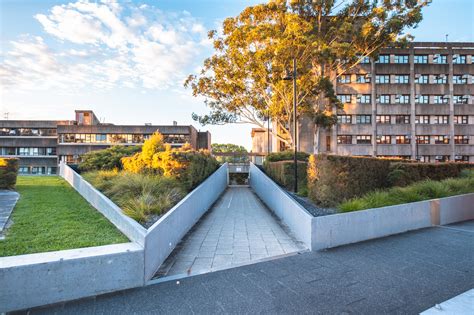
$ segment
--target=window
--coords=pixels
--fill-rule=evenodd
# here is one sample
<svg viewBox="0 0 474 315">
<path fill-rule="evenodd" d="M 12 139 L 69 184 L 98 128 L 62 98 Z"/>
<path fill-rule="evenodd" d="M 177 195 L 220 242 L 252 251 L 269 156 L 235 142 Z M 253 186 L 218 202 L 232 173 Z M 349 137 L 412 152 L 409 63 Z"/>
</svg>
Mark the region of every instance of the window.
<svg viewBox="0 0 474 315">
<path fill-rule="evenodd" d="M 408 115 L 396 115 L 395 120 L 396 124 L 410 124 L 410 116 Z"/>
<path fill-rule="evenodd" d="M 357 95 L 357 102 L 361 104 L 370 104 L 371 102 L 371 95 L 369 94 L 359 94 L 361 95 Z"/>
<path fill-rule="evenodd" d="M 469 74 L 464 74 L 466 75 L 454 75 L 453 78 L 453 84 L 468 84 Z"/>
<path fill-rule="evenodd" d="M 390 115 L 377 115 L 376 118 L 376 123 L 385 124 L 389 124 L 391 123 L 390 119 Z"/>
<path fill-rule="evenodd" d="M 352 122 L 352 116 L 350 115 L 338 115 L 337 117 L 339 125 L 340 124 L 351 124 Z"/>
<path fill-rule="evenodd" d="M 438 64 L 447 64 L 447 55 L 443 55 L 437 54 L 433 56 L 433 63 Z"/>
<path fill-rule="evenodd" d="M 361 64 L 369 64 L 370 62 L 370 58 L 367 56 L 363 57 L 362 57 L 360 61 Z"/>
<path fill-rule="evenodd" d="M 390 102 L 390 95 L 379 95 L 377 99 L 377 102 L 381 104 L 389 104 Z"/>
<path fill-rule="evenodd" d="M 428 64 L 428 55 L 415 55 L 414 58 L 414 63 L 417 64 Z"/>
<path fill-rule="evenodd" d="M 424 156 L 416 156 L 417 161 L 424 162 L 430 162 L 430 156 L 426 155 L 422 155 Z"/>
<path fill-rule="evenodd" d="M 410 144 L 410 140 L 409 136 L 405 135 L 397 135 L 396 138 L 396 144 Z"/>
<path fill-rule="evenodd" d="M 376 75 L 376 79 L 375 77 L 376 84 L 389 84 L 390 82 L 390 76 L 388 75 Z"/>
<path fill-rule="evenodd" d="M 357 144 L 371 144 L 371 135 L 357 135 L 356 138 Z"/>
<path fill-rule="evenodd" d="M 29 174 L 29 167 L 19 167 L 19 174 Z"/>
<path fill-rule="evenodd" d="M 394 63 L 397 64 L 405 64 L 409 63 L 409 56 L 407 55 L 395 55 L 394 58 Z"/>
<path fill-rule="evenodd" d="M 398 84 L 408 84 L 409 82 L 409 75 L 395 75 L 395 83 Z"/>
<path fill-rule="evenodd" d="M 419 104 L 428 104 L 429 102 L 429 96 L 427 95 L 416 95 L 415 100 L 416 103 Z"/>
<path fill-rule="evenodd" d="M 352 144 L 352 136 L 350 135 L 340 135 L 338 136 L 337 137 L 337 143 L 340 144 Z"/>
<path fill-rule="evenodd" d="M 455 144 L 469 144 L 469 136 L 465 135 L 456 135 L 455 134 L 454 139 Z"/>
<path fill-rule="evenodd" d="M 449 156 L 443 155 L 439 155 L 435 156 L 435 161 L 440 162 L 445 162 L 449 161 Z"/>
<path fill-rule="evenodd" d="M 419 115 L 415 116 L 415 124 L 429 124 L 429 116 L 427 115 Z"/>
<path fill-rule="evenodd" d="M 429 82 L 429 76 L 427 75 L 422 75 L 418 74 L 416 75 L 415 76 L 415 83 L 418 84 L 428 84 Z"/>
<path fill-rule="evenodd" d="M 377 142 L 377 144 L 391 144 L 391 136 L 389 135 L 378 135 L 376 140 Z"/>
<path fill-rule="evenodd" d="M 419 144 L 430 144 L 430 136 L 428 135 L 417 135 L 416 138 L 416 143 Z"/>
<path fill-rule="evenodd" d="M 351 95 L 349 94 L 340 94 L 342 95 L 337 95 L 337 97 L 341 103 L 351 103 Z"/>
<path fill-rule="evenodd" d="M 433 117 L 433 124 L 448 124 L 449 122 L 449 116 L 447 115 L 436 115 L 434 116 Z"/>
<path fill-rule="evenodd" d="M 467 62 L 467 57 L 466 55 L 462 55 L 457 54 L 453 55 L 453 64 L 466 64 Z"/>
<path fill-rule="evenodd" d="M 437 135 L 433 136 L 434 138 L 434 143 L 437 144 L 449 144 L 449 137 L 444 135 Z"/>
<path fill-rule="evenodd" d="M 371 75 L 369 74 L 357 74 L 356 77 L 356 83 L 370 83 L 371 81 Z"/>
<path fill-rule="evenodd" d="M 356 123 L 359 124 L 371 124 L 371 115 L 356 115 Z"/>
<path fill-rule="evenodd" d="M 447 84 L 447 75 L 443 74 L 438 74 L 440 75 L 434 75 L 433 78 L 433 83 L 436 84 Z"/>
<path fill-rule="evenodd" d="M 382 63 L 386 64 L 390 62 L 390 55 L 379 55 L 377 60 L 376 63 Z"/>
<path fill-rule="evenodd" d="M 468 96 L 466 95 L 462 96 L 464 95 L 454 95 L 453 98 L 453 103 L 456 104 L 467 104 L 468 102 Z"/>
<path fill-rule="evenodd" d="M 433 100 L 434 104 L 448 104 L 449 102 L 449 97 L 444 95 L 434 95 L 434 99 Z"/>
<path fill-rule="evenodd" d="M 409 104 L 410 100 L 410 96 L 408 95 L 396 95 L 396 103 L 401 104 Z"/>
<path fill-rule="evenodd" d="M 464 155 L 462 156 L 456 155 L 455 157 L 455 161 L 458 162 L 469 162 L 469 156 Z"/>
<path fill-rule="evenodd" d="M 468 116 L 466 115 L 455 115 L 454 118 L 454 124 L 468 124 Z"/>
<path fill-rule="evenodd" d="M 343 83 L 343 84 L 347 83 L 351 83 L 351 75 L 347 74 L 343 74 L 345 75 L 340 75 L 337 79 L 337 83 Z"/>
</svg>

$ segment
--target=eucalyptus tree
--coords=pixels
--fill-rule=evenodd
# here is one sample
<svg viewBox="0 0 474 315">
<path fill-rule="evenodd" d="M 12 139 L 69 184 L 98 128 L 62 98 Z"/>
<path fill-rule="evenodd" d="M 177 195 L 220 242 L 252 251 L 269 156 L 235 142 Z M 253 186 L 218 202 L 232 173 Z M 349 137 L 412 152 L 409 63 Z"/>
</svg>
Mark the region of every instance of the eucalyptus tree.
<svg viewBox="0 0 474 315">
<path fill-rule="evenodd" d="M 249 123 L 265 128 L 265 120 L 270 118 L 276 128 L 272 130 L 273 135 L 292 147 L 293 139 L 290 129 L 293 113 L 292 84 L 282 80 L 294 57 L 297 62 L 297 107 L 298 119 L 303 116 L 308 117 L 315 123 L 316 129 L 329 128 L 337 122 L 336 109 L 342 106 L 335 94 L 333 83 L 337 76 L 353 68 L 366 57 L 375 57 L 382 47 L 407 44 L 413 37 L 404 33 L 406 29 L 416 27 L 422 18 L 422 9 L 431 0 L 297 0 L 293 1 L 276 0 L 245 8 L 238 16 L 227 18 L 223 23 L 221 32 L 209 31 L 209 38 L 213 41 L 214 53 L 204 63 L 201 71 L 188 77 L 184 85 L 191 88 L 194 96 L 202 96 L 211 112 L 201 116 L 193 113 L 193 119 L 203 124 Z"/>
</svg>

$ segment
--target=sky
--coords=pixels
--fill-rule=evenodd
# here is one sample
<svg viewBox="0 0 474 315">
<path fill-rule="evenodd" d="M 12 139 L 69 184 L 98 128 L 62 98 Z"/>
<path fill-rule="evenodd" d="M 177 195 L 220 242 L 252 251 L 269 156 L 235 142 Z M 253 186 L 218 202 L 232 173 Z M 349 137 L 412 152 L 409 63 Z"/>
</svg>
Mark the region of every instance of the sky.
<svg viewBox="0 0 474 315">
<path fill-rule="evenodd" d="M 102 121 L 117 124 L 170 124 L 174 121 L 184 125 L 194 125 L 197 129 L 211 131 L 213 143 L 234 143 L 251 148 L 250 125 L 201 126 L 191 118 L 193 112 L 200 114 L 208 112 L 202 98 L 193 97 L 190 90 L 183 88 L 183 82 L 187 76 L 198 71 L 204 60 L 213 53 L 212 46 L 206 35 L 209 29 L 219 29 L 225 17 L 235 16 L 246 7 L 264 1 L 260 0 L 193 0 L 104 1 L 0 0 L 0 120 L 8 112 L 9 119 L 74 119 L 74 109 L 92 109 Z M 424 19 L 416 30 L 406 30 L 418 41 L 445 41 L 447 33 L 449 41 L 462 42 L 474 42 L 474 0 L 433 0 L 432 4 L 423 11 Z"/>
</svg>

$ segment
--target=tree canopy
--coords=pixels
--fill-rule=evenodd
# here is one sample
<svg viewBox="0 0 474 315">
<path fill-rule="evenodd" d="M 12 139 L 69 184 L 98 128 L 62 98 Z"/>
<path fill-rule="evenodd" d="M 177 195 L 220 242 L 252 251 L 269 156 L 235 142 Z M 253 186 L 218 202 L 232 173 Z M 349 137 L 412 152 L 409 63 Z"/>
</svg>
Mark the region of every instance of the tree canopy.
<svg viewBox="0 0 474 315">
<path fill-rule="evenodd" d="M 297 62 L 297 106 L 298 118 L 303 116 L 310 117 L 317 127 L 328 128 L 337 122 L 335 109 L 342 106 L 335 94 L 333 83 L 337 76 L 356 66 L 366 57 L 374 57 L 383 46 L 403 45 L 413 38 L 403 30 L 415 27 L 422 20 L 421 10 L 430 0 L 296 0 L 291 1 L 274 0 L 264 4 L 248 7 L 235 17 L 228 18 L 223 22 L 221 35 L 216 31 L 209 31 L 209 38 L 213 40 L 215 53 L 205 61 L 200 73 L 190 75 L 184 85 L 191 88 L 194 96 L 203 96 L 211 113 L 201 116 L 193 113 L 193 118 L 203 124 L 250 123 L 265 129 L 264 120 L 270 118 L 276 126 L 272 131 L 273 135 L 291 146 L 293 142 L 290 129 L 293 112 L 292 83 L 281 80 L 294 58 Z"/>
</svg>

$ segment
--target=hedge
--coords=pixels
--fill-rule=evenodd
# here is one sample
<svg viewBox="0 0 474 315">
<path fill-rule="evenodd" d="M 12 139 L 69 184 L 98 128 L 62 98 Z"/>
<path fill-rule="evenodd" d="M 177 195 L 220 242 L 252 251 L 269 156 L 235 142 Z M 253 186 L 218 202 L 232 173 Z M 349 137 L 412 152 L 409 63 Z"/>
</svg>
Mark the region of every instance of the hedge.
<svg viewBox="0 0 474 315">
<path fill-rule="evenodd" d="M 294 188 L 294 161 L 290 161 L 283 161 L 271 162 L 265 161 L 264 165 L 264 169 L 268 176 L 269 176 L 279 184 L 287 189 L 292 191 Z M 298 166 L 297 170 L 298 176 L 298 187 L 299 192 L 304 193 L 307 189 L 307 162 L 302 161 L 298 161 Z"/>
<path fill-rule="evenodd" d="M 365 157 L 343 156 L 321 154 L 310 157 L 308 165 L 308 188 L 309 198 L 315 202 L 324 206 L 335 206 L 345 200 L 355 197 L 361 196 L 370 191 L 382 188 L 388 187 L 387 175 L 390 170 L 391 161 L 383 159 Z"/>
<path fill-rule="evenodd" d="M 79 170 L 82 171 L 105 170 L 122 169 L 121 158 L 131 156 L 133 155 L 141 150 L 141 146 L 129 146 L 117 145 L 109 148 L 100 150 L 92 151 L 87 153 L 82 156 L 82 161 L 79 165 Z"/>
<path fill-rule="evenodd" d="M 281 152 L 277 152 L 268 154 L 265 160 L 265 161 L 270 162 L 285 161 L 289 161 L 294 159 L 294 151 L 285 151 Z M 304 152 L 297 152 L 297 160 L 300 161 L 308 161 L 308 159 L 310 155 L 308 153 Z"/>
<path fill-rule="evenodd" d="M 388 181 L 391 186 L 406 186 L 416 182 L 429 179 L 437 181 L 444 180 L 444 179 L 458 177 L 464 169 L 470 169 L 474 168 L 474 164 L 454 162 L 438 163 L 399 163 L 392 163 L 390 167 L 390 171 L 388 175 Z"/>
<path fill-rule="evenodd" d="M 15 158 L 0 158 L 0 189 L 13 189 L 15 186 L 19 168 L 19 160 Z"/>
</svg>

